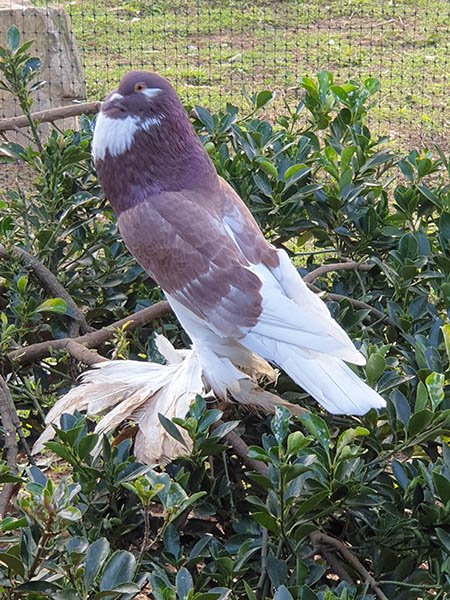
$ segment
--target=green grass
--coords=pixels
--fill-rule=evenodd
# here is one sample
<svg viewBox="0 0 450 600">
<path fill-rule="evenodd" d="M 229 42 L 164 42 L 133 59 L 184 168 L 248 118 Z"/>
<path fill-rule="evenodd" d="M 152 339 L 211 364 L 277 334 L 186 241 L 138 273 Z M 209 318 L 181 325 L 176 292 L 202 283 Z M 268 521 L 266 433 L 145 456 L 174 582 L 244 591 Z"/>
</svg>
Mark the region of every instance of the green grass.
<svg viewBox="0 0 450 600">
<path fill-rule="evenodd" d="M 77 0 L 65 2 L 83 58 L 89 99 L 102 98 L 129 68 L 152 69 L 169 78 L 185 101 L 202 104 L 216 110 L 229 101 L 240 106 L 244 103 L 242 92 L 244 86 L 251 93 L 267 88 L 278 92 L 272 111 L 281 110 L 284 94 L 293 102 L 300 97 L 295 80 L 304 73 L 313 74 L 323 68 L 331 70 L 339 82 L 350 77 L 379 76 L 382 84 L 372 122 L 374 132 L 388 135 L 405 147 L 428 144 L 432 141 L 447 145 L 445 131 L 450 125 L 446 109 L 449 79 L 449 4 L 447 0 L 330 0 L 325 4 L 321 0 L 257 2 L 192 0 L 164 1 Z"/>
</svg>

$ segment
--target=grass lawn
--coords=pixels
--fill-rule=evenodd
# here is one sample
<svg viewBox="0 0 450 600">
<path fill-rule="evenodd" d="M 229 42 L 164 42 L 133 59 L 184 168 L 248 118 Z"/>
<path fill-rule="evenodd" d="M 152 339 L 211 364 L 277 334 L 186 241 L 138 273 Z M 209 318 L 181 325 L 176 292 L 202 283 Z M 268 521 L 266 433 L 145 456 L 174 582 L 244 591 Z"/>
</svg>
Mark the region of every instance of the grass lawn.
<svg viewBox="0 0 450 600">
<path fill-rule="evenodd" d="M 71 18 L 84 63 L 89 99 L 102 98 L 129 68 L 152 69 L 169 78 L 185 100 L 217 109 L 228 101 L 243 106 L 243 86 L 250 93 L 264 89 L 278 90 L 277 99 L 271 110 L 282 110 L 284 94 L 293 103 L 299 94 L 296 85 L 297 76 L 328 68 L 339 82 L 350 77 L 379 76 L 382 84 L 372 122 L 373 131 L 388 135 L 404 148 L 436 142 L 446 146 L 450 121 L 446 108 L 449 82 L 450 1 L 446 0 L 327 0 L 235 1 L 179 0 L 67 0 L 64 4 Z"/>
</svg>

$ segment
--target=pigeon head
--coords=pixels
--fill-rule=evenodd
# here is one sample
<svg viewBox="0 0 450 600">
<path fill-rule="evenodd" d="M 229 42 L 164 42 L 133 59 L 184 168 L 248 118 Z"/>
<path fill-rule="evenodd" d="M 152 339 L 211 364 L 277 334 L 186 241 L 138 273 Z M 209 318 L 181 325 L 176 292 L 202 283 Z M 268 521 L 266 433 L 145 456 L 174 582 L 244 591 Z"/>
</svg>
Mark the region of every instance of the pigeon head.
<svg viewBox="0 0 450 600">
<path fill-rule="evenodd" d="M 112 119 L 124 120 L 129 117 L 142 126 L 149 126 L 152 122 L 156 123 L 166 116 L 167 112 L 172 113 L 179 103 L 176 93 L 168 81 L 154 73 L 138 71 L 132 71 L 123 77 L 117 89 L 109 94 L 102 106 L 102 114 Z"/>
<path fill-rule="evenodd" d="M 205 184 L 205 180 L 215 176 L 215 170 L 193 128 L 188 116 L 175 91 L 168 81 L 153 72 L 133 71 L 125 75 L 120 82 L 118 88 L 110 93 L 103 103 L 96 122 L 92 145 L 92 153 L 100 182 L 114 209 L 119 212 L 154 193 L 194 188 Z"/>
</svg>

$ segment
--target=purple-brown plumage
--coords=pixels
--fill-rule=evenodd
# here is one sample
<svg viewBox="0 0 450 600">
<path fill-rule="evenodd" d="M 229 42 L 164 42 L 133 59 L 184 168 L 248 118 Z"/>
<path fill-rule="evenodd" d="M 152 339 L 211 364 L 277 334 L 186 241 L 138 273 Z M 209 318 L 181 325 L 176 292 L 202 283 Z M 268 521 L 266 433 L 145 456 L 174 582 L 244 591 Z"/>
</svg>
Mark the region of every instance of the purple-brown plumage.
<svg viewBox="0 0 450 600">
<path fill-rule="evenodd" d="M 155 74 L 132 72 L 123 78 L 117 90 L 109 94 L 102 107 L 101 119 L 107 118 L 109 126 L 120 125 L 128 118 L 133 131 L 132 141 L 125 151 L 116 154 L 107 147 L 100 158 L 94 144 L 94 157 L 99 180 L 118 217 L 119 229 L 128 248 L 138 261 L 166 292 L 182 299 L 198 317 L 207 318 L 227 335 L 242 335 L 241 328 L 248 330 L 254 325 L 261 311 L 260 282 L 257 276 L 247 269 L 249 259 L 263 260 L 275 267 L 278 263 L 276 251 L 267 244 L 248 210 L 229 185 L 219 178 L 171 84 Z M 222 222 L 227 202 L 236 200 L 241 203 L 243 224 L 240 235 L 252 239 L 247 259 L 223 229 L 210 226 Z M 158 90 L 147 96 L 144 90 Z"/>
<path fill-rule="evenodd" d="M 117 213 L 143 201 L 151 195 L 161 192 L 180 191 L 184 189 L 195 189 L 200 185 L 213 185 L 216 177 L 215 169 L 196 134 L 190 121 L 173 88 L 167 81 L 155 74 L 134 71 L 127 74 L 122 80 L 117 90 L 108 95 L 102 107 L 102 114 L 109 118 L 122 120 L 131 116 L 144 123 L 153 119 L 155 123 L 146 129 L 138 128 L 134 134 L 132 146 L 128 151 L 114 157 L 107 151 L 104 160 L 96 160 L 96 169 L 106 195 Z M 162 90 L 149 98 L 145 93 L 133 91 L 140 84 L 147 88 Z"/>
<path fill-rule="evenodd" d="M 232 363 L 247 367 L 255 363 L 255 353 L 279 365 L 331 412 L 361 414 L 370 408 L 384 406 L 384 400 L 360 380 L 343 361 L 364 364 L 365 360 L 344 332 L 331 317 L 325 306 L 306 286 L 285 253 L 268 244 L 248 209 L 230 185 L 220 178 L 196 134 L 182 105 L 170 84 L 156 74 L 134 71 L 125 76 L 117 89 L 106 98 L 97 121 L 93 142 L 93 154 L 100 182 L 117 215 L 120 232 L 129 250 L 149 274 L 160 284 L 180 321 L 191 338 L 205 378 L 218 395 L 225 396 L 231 391 L 238 398 L 247 385 Z"/>
</svg>

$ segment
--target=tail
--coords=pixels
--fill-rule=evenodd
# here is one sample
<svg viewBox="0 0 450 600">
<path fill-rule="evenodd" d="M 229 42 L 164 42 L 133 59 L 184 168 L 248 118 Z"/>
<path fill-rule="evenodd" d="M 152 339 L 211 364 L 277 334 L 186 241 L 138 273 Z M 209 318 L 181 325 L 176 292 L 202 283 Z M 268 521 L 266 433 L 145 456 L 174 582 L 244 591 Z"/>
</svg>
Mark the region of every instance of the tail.
<svg viewBox="0 0 450 600">
<path fill-rule="evenodd" d="M 347 414 L 360 415 L 364 414 L 372 408 L 382 408 L 386 406 L 385 400 L 371 388 L 348 366 L 341 360 L 332 356 L 310 352 L 282 343 L 277 343 L 273 359 L 290 377 L 324 407 L 329 412 L 333 414 Z"/>
<path fill-rule="evenodd" d="M 46 417 L 47 427 L 33 447 L 33 454 L 43 450 L 45 442 L 53 438 L 54 434 L 53 424 L 58 425 L 62 414 L 85 410 L 89 416 L 105 415 L 97 423 L 96 432 L 100 434 L 111 430 L 122 423 L 131 420 L 139 426 L 135 441 L 134 454 L 139 461 L 150 464 L 165 463 L 189 450 L 191 442 L 187 435 L 181 432 L 185 440 L 185 446 L 172 438 L 161 425 L 158 416 L 159 412 L 170 420 L 175 417 L 184 418 L 197 394 L 204 396 L 212 389 L 218 397 L 226 399 L 231 395 L 237 402 L 272 413 L 277 405 L 284 405 L 294 414 L 298 414 L 302 409 L 259 387 L 251 377 L 236 368 L 228 358 L 221 357 L 208 350 L 175 350 L 168 340 L 162 336 L 157 336 L 156 341 L 159 350 L 168 363 L 164 365 L 131 360 L 101 362 L 81 376 L 82 383 L 57 401 Z M 261 358 L 252 362 L 252 372 L 258 367 L 263 375 L 273 372 Z"/>
</svg>

